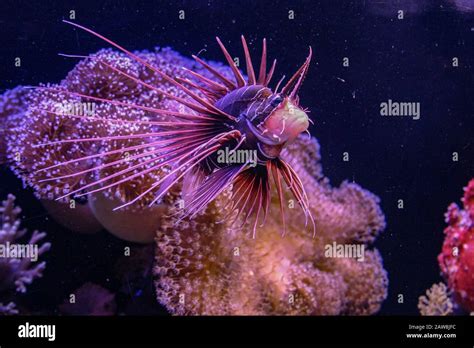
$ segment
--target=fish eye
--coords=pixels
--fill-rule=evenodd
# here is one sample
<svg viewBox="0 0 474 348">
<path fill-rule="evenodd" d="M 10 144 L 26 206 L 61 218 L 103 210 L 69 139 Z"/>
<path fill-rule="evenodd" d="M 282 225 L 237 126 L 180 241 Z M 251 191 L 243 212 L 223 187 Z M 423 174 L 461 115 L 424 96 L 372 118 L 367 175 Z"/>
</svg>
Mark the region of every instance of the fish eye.
<svg viewBox="0 0 474 348">
<path fill-rule="evenodd" d="M 277 106 L 283 101 L 283 98 L 279 95 L 278 95 L 271 101 L 271 105 L 276 107 Z"/>
</svg>

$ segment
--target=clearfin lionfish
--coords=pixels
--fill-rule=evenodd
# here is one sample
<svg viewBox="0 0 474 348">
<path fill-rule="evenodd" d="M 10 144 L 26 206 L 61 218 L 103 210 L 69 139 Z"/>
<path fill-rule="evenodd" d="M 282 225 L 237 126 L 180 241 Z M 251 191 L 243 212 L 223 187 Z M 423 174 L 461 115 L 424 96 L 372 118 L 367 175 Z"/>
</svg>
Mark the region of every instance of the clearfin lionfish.
<svg viewBox="0 0 474 348">
<path fill-rule="evenodd" d="M 165 116 L 165 122 L 148 122 L 158 127 L 158 131 L 148 134 L 138 134 L 132 136 L 152 138 L 149 145 L 140 147 L 144 153 L 155 158 L 156 168 L 167 166 L 172 168 L 149 188 L 138 193 L 135 198 L 116 208 L 120 209 L 133 204 L 151 192 L 156 193 L 151 204 L 158 202 L 178 181 L 183 181 L 183 197 L 185 202 L 183 217 L 192 217 L 201 211 L 222 192 L 231 185 L 230 206 L 235 218 L 241 216 L 243 222 L 252 221 L 254 237 L 259 221 L 263 225 L 269 209 L 271 185 L 275 187 L 279 200 L 284 234 L 285 228 L 284 189 L 289 188 L 304 212 L 306 221 L 310 220 L 315 231 L 315 223 L 308 205 L 308 199 L 302 183 L 295 171 L 280 156 L 282 149 L 308 128 L 310 120 L 299 104 L 298 92 L 308 71 L 312 54 L 311 47 L 304 63 L 282 87 L 284 76 L 272 90 L 269 86 L 275 71 L 276 59 L 267 72 L 267 46 L 264 38 L 259 72 L 254 70 L 246 40 L 241 36 L 247 69 L 247 78 L 240 72 L 229 53 L 219 38 L 216 39 L 233 73 L 234 82 L 197 56 L 192 57 L 215 78 L 213 80 L 191 70 L 186 70 L 194 80 L 169 76 L 142 58 L 96 32 L 75 23 L 63 21 L 96 36 L 122 51 L 131 58 L 186 94 L 188 98 L 179 97 L 146 83 L 122 70 L 103 61 L 103 64 L 121 75 L 186 107 L 190 113 L 151 108 L 111 99 L 105 99 L 73 92 L 79 97 L 97 101 L 137 108 Z M 67 193 L 58 200 L 73 195 L 81 196 L 106 189 L 117 182 L 108 184 L 108 180 L 117 176 L 112 174 Z M 218 153 L 224 150 L 232 155 L 239 151 L 252 151 L 255 155 L 255 164 L 244 161 L 230 163 L 218 160 Z M 95 141 L 114 141 L 120 137 L 105 136 L 98 138 L 57 140 L 52 143 Z M 122 180 L 130 180 L 139 175 L 144 175 L 151 170 L 147 168 L 140 169 L 132 167 L 121 173 L 129 175 Z M 104 153 L 82 157 L 42 169 L 46 170 L 108 154 Z M 99 165 L 87 171 L 95 170 L 100 171 L 104 165 Z M 117 151 L 136 150 L 126 147 Z M 61 176 L 46 180 L 58 180 Z"/>
</svg>

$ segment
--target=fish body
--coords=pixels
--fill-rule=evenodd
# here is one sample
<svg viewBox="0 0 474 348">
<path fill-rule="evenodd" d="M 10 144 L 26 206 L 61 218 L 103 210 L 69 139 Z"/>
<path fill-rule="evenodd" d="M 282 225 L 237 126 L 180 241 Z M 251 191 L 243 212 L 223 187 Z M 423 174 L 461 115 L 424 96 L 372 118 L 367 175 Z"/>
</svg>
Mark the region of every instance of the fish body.
<svg viewBox="0 0 474 348">
<path fill-rule="evenodd" d="M 280 156 L 282 149 L 308 128 L 310 120 L 304 109 L 300 108 L 298 92 L 307 74 L 312 55 L 311 47 L 305 62 L 280 90 L 283 77 L 273 89 L 269 87 L 275 69 L 276 59 L 268 72 L 266 40 L 263 41 L 260 69 L 256 76 L 245 37 L 241 37 L 247 68 L 247 78 L 240 72 L 221 40 L 216 38 L 234 76 L 235 82 L 196 56 L 192 57 L 216 78 L 211 79 L 188 69 L 189 78 L 169 76 L 152 64 L 107 38 L 76 23 L 64 21 L 100 38 L 123 52 L 161 79 L 183 92 L 187 97 L 183 98 L 148 83 L 105 61 L 97 61 L 106 68 L 112 70 L 122 78 L 160 95 L 185 107 L 188 112 L 152 108 L 111 99 L 64 91 L 74 96 L 102 103 L 135 108 L 159 115 L 165 121 L 148 121 L 110 120 L 124 125 L 141 122 L 153 127 L 147 132 L 138 134 L 57 140 L 43 146 L 71 143 L 112 142 L 130 139 L 148 139 L 144 145 L 128 146 L 115 150 L 85 156 L 44 168 L 39 171 L 57 170 L 62 166 L 131 151 L 138 151 L 131 159 L 150 158 L 117 172 L 105 175 L 99 180 L 84 185 L 58 198 L 82 196 L 101 191 L 161 168 L 172 167 L 166 174 L 134 198 L 114 209 L 122 209 L 139 201 L 154 191 L 156 196 L 149 205 L 158 202 L 174 185 L 183 180 L 183 195 L 186 201 L 182 216 L 191 218 L 200 212 L 225 189 L 232 187 L 230 203 L 235 220 L 253 221 L 253 236 L 259 223 L 263 224 L 268 211 L 271 191 L 275 190 L 279 197 L 284 231 L 284 183 L 294 196 L 315 229 L 314 220 L 309 209 L 307 196 L 303 186 L 295 171 Z M 127 164 L 130 157 L 109 163 L 101 164 L 81 172 L 57 176 L 42 180 L 52 182 L 88 172 L 101 172 L 112 165 Z M 249 152 L 255 156 L 234 156 L 237 152 Z M 219 160 L 223 152 L 233 160 Z M 236 163 L 235 158 L 244 159 Z M 67 115 L 75 118 L 81 115 Z M 273 178 L 273 189 L 270 183 Z"/>
</svg>

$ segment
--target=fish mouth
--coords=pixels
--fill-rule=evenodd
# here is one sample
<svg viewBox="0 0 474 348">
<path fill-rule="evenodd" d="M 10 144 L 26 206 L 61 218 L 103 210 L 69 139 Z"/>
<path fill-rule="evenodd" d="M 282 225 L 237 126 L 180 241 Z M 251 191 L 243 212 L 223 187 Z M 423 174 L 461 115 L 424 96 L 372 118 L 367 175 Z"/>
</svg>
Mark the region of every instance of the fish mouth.
<svg viewBox="0 0 474 348">
<path fill-rule="evenodd" d="M 268 116 L 264 123 L 264 129 L 267 130 L 265 135 L 279 144 L 290 142 L 297 138 L 300 134 L 308 129 L 309 125 L 309 117 L 303 110 L 287 99 L 283 102 L 281 106 Z"/>
</svg>

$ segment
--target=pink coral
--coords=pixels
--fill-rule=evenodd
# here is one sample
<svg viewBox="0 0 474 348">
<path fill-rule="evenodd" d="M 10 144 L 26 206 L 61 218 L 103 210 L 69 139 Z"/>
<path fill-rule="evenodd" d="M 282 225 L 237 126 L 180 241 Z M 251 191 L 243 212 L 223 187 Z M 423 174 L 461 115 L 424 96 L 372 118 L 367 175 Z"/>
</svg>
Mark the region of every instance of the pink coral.
<svg viewBox="0 0 474 348">
<path fill-rule="evenodd" d="M 444 229 L 445 238 L 441 252 L 438 257 L 439 264 L 443 275 L 447 280 L 448 286 L 452 292 L 455 300 L 458 303 L 466 310 L 471 312 L 474 311 L 474 179 L 472 179 L 464 189 L 464 195 L 462 199 L 463 205 L 463 210 L 455 202 L 449 206 L 445 216 L 448 227 Z"/>
</svg>

